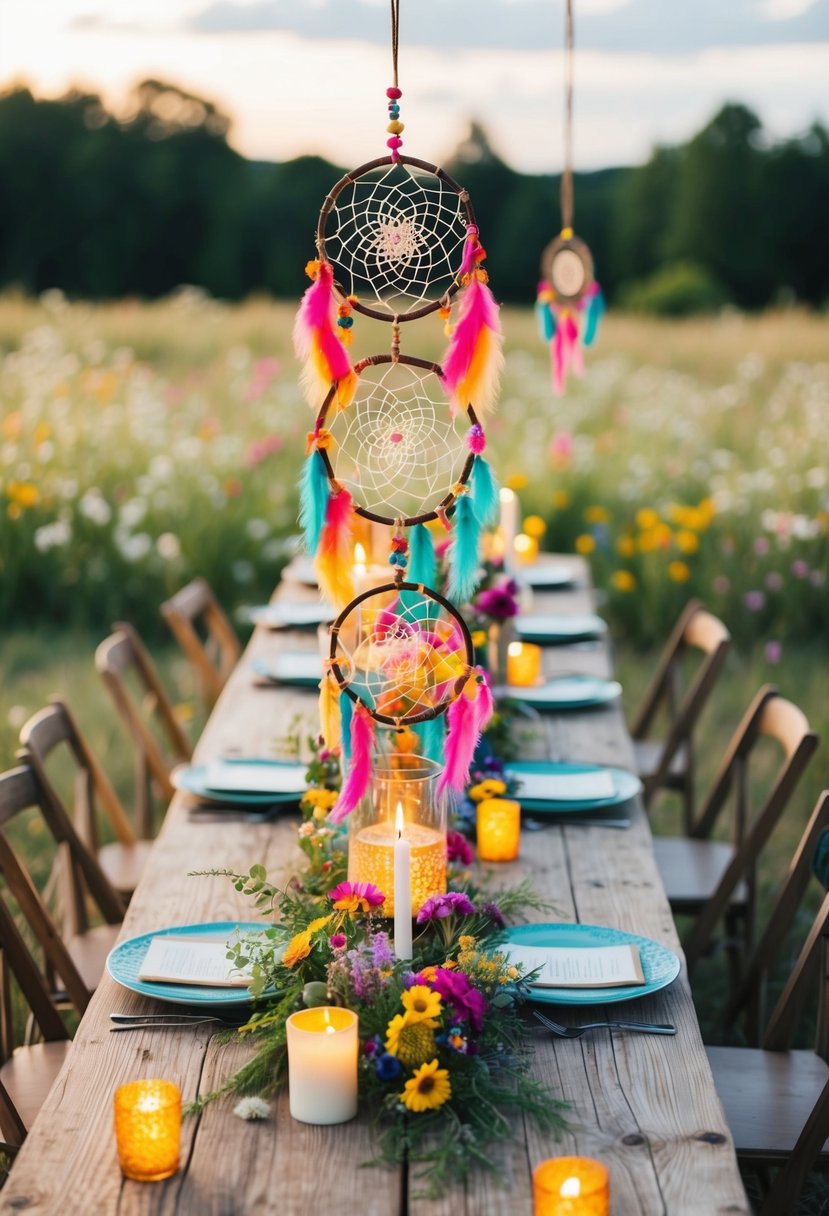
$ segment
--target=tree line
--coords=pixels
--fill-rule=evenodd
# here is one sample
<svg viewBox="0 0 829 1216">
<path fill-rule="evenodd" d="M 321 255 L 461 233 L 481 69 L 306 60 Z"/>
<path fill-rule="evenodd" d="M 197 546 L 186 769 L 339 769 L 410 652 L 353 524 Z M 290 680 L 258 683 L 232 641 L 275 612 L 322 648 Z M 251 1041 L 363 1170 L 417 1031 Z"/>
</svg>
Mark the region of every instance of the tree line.
<svg viewBox="0 0 829 1216">
<path fill-rule="evenodd" d="M 305 288 L 305 256 L 313 247 L 315 217 L 323 198 L 344 170 L 311 155 L 282 163 L 252 162 L 228 144 L 229 120 L 211 103 L 164 82 L 149 80 L 135 88 L 131 113 L 111 114 L 97 95 L 73 91 L 58 100 L 37 99 L 25 86 L 0 94 L 0 289 L 15 287 L 34 294 L 55 286 L 73 297 L 161 296 L 183 283 L 199 285 L 217 297 L 236 300 L 258 290 L 293 299 Z M 576 230 L 592 248 L 600 281 L 610 301 L 680 311 L 728 302 L 749 310 L 794 300 L 817 308 L 829 301 L 829 226 L 825 221 L 829 184 L 829 131 L 817 122 L 802 136 L 775 142 L 768 138 L 758 117 L 741 104 L 729 103 L 687 144 L 657 147 L 644 166 L 575 174 Z M 470 191 L 489 255 L 489 269 L 501 300 L 528 303 L 535 294 L 540 249 L 559 227 L 557 176 L 517 173 L 493 151 L 482 128 L 474 125 L 445 168 Z"/>
</svg>

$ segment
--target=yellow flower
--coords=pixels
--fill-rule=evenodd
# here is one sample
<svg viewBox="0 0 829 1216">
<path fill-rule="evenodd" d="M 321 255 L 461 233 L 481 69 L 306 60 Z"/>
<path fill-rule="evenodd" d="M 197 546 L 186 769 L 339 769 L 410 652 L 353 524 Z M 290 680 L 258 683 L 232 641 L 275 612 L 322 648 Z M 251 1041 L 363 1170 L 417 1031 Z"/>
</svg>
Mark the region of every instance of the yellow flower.
<svg viewBox="0 0 829 1216">
<path fill-rule="evenodd" d="M 405 1083 L 402 1099 L 407 1108 L 416 1113 L 439 1108 L 450 1098 L 452 1093 L 448 1070 L 439 1068 L 437 1057 L 429 1063 L 418 1068 L 413 1077 Z"/>
<path fill-rule="evenodd" d="M 477 649 L 483 647 L 487 641 L 487 633 L 483 630 L 476 630 L 471 634 L 473 647 Z"/>
<path fill-rule="evenodd" d="M 668 566 L 668 575 L 674 582 L 681 583 L 687 581 L 690 577 L 690 569 L 686 562 L 680 561 L 672 561 Z"/>
<path fill-rule="evenodd" d="M 699 540 L 696 533 L 686 528 L 682 528 L 675 534 L 675 542 L 680 552 L 687 554 L 693 554 L 699 549 Z"/>
<path fill-rule="evenodd" d="M 475 802 L 479 802 L 487 799 L 494 798 L 506 792 L 506 786 L 504 782 L 493 778 L 488 778 L 483 781 L 471 787 L 468 792 L 470 798 Z"/>
<path fill-rule="evenodd" d="M 31 482 L 10 481 L 6 490 L 7 496 L 12 503 L 22 508 L 29 508 L 34 506 L 39 502 L 40 496 L 38 488 Z"/>
<path fill-rule="evenodd" d="M 546 522 L 540 515 L 528 515 L 523 522 L 523 531 L 528 535 L 536 539 L 541 539 L 544 535 L 547 528 Z"/>
<path fill-rule="evenodd" d="M 410 1013 L 395 1015 L 388 1024 L 385 1045 L 387 1051 L 398 1058 L 407 1067 L 414 1068 L 422 1064 L 434 1054 L 436 1047 L 434 1028 L 436 1024 L 432 1019 L 413 1020 Z"/>
<path fill-rule="evenodd" d="M 459 946 L 462 951 L 469 951 L 473 950 L 476 944 L 476 937 L 469 935 L 461 935 L 459 938 Z"/>
<path fill-rule="evenodd" d="M 313 934 L 330 921 L 331 914 L 312 920 L 306 928 L 295 935 L 288 944 L 281 960 L 284 965 L 290 968 L 310 954 Z"/>
<path fill-rule="evenodd" d="M 609 511 L 603 506 L 596 505 L 586 508 L 584 515 L 587 522 L 591 524 L 605 524 L 609 522 L 610 516 Z"/>
<path fill-rule="evenodd" d="M 334 805 L 337 799 L 337 794 L 335 791 L 317 787 L 312 787 L 305 791 L 302 798 L 303 803 L 314 808 L 321 808 L 327 811 Z"/>
<path fill-rule="evenodd" d="M 410 1024 L 421 1022 L 426 1022 L 431 1025 L 436 1025 L 434 1019 L 439 1018 L 442 1010 L 442 1002 L 440 994 L 433 991 L 425 985 L 414 985 L 402 994 L 402 1001 Z"/>
<path fill-rule="evenodd" d="M 528 484 L 529 479 L 526 475 L 522 473 L 510 475 L 506 480 L 507 487 L 515 491 L 523 490 Z"/>
<path fill-rule="evenodd" d="M 575 548 L 578 553 L 585 556 L 593 552 L 596 547 L 596 542 L 594 537 L 589 534 L 585 533 L 579 535 L 575 541 Z"/>
<path fill-rule="evenodd" d="M 556 490 L 552 496 L 552 504 L 555 509 L 560 510 L 567 508 L 570 504 L 570 495 L 568 491 L 564 490 Z"/>
<path fill-rule="evenodd" d="M 633 539 L 628 535 L 621 535 L 616 542 L 616 549 L 618 554 L 623 557 L 631 557 L 635 551 L 635 545 Z"/>
<path fill-rule="evenodd" d="M 659 516 L 657 512 L 651 508 L 642 508 L 636 512 L 636 523 L 639 528 L 644 531 L 655 528 L 660 522 Z"/>
<path fill-rule="evenodd" d="M 614 571 L 611 577 L 611 581 L 616 590 L 625 593 L 633 591 L 636 585 L 636 580 L 632 573 L 623 569 Z"/>
</svg>

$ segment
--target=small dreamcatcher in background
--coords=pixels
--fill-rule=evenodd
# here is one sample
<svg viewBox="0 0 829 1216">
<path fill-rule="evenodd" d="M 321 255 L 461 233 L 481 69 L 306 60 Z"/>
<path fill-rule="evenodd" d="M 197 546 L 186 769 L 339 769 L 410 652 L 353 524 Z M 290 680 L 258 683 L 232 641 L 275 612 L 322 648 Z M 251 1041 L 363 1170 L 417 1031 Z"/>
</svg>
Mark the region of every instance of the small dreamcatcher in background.
<svg viewBox="0 0 829 1216">
<path fill-rule="evenodd" d="M 387 89 L 387 154 L 346 174 L 331 190 L 321 207 L 316 236 L 317 257 L 305 267 L 312 281 L 301 302 L 294 330 L 295 349 L 304 366 L 303 385 L 316 414 L 300 483 L 300 519 L 322 590 L 340 613 L 331 630 L 331 653 L 320 688 L 323 735 L 341 745 L 348 769 L 334 818 L 347 816 L 368 788 L 377 747 L 376 726 L 414 730 L 423 755 L 445 762 L 443 781 L 448 788 L 462 790 L 479 734 L 493 711 L 487 676 L 474 667 L 471 640 L 457 607 L 472 597 L 479 577 L 480 531 L 498 521 L 498 488 L 486 458 L 483 422 L 495 401 L 502 362 L 499 310 L 489 288 L 477 223 L 468 193 L 438 166 L 403 155 L 398 74 L 399 0 L 391 0 L 393 84 Z M 353 531 L 356 516 L 387 529 L 390 581 L 355 595 Z M 433 314 L 442 319 L 449 341 L 441 365 L 400 353 L 401 327 Z M 356 314 L 391 323 L 390 351 L 352 362 L 349 353 Z M 446 595 L 435 589 L 437 563 L 430 523 L 444 530 L 449 544 Z"/>
<path fill-rule="evenodd" d="M 558 394 L 564 393 L 569 370 L 579 375 L 583 370 L 582 346 L 593 345 L 604 306 L 602 292 L 595 278 L 592 254 L 585 242 L 575 235 L 573 227 L 574 201 L 572 157 L 573 95 L 573 54 L 574 32 L 572 0 L 566 0 L 565 25 L 565 91 L 564 158 L 560 192 L 561 231 L 545 249 L 541 259 L 541 272 L 536 307 L 542 339 L 551 344 L 553 387 Z"/>
</svg>

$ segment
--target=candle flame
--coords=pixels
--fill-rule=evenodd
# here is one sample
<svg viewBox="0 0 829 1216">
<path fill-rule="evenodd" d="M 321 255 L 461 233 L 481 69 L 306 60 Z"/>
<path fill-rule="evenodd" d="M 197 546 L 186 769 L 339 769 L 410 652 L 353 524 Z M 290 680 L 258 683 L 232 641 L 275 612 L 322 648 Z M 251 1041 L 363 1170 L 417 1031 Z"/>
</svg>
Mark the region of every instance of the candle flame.
<svg viewBox="0 0 829 1216">
<path fill-rule="evenodd" d="M 327 1007 L 324 1011 L 325 1033 L 329 1034 L 333 1034 L 336 1032 L 334 1027 L 331 1023 L 330 1015 Z"/>
<path fill-rule="evenodd" d="M 565 1179 L 560 1188 L 560 1197 L 565 1198 L 573 1198 L 580 1197 L 581 1193 L 581 1183 L 578 1177 L 573 1176 Z"/>
<path fill-rule="evenodd" d="M 533 547 L 533 540 L 528 534 L 520 533 L 514 538 L 514 548 L 517 554 L 522 554 L 530 552 Z"/>
<path fill-rule="evenodd" d="M 507 503 L 512 501 L 515 497 L 514 491 L 511 488 L 503 487 L 499 491 L 499 498 L 501 503 Z"/>
<path fill-rule="evenodd" d="M 354 546 L 354 560 L 355 568 L 364 573 L 365 572 L 367 557 L 365 548 L 361 543 L 357 542 Z"/>
<path fill-rule="evenodd" d="M 395 816 L 395 828 L 398 837 L 402 837 L 404 828 L 404 818 L 402 802 L 398 800 Z"/>
<path fill-rule="evenodd" d="M 523 643 L 519 642 L 510 642 L 508 645 L 508 656 L 515 658 L 523 654 Z"/>
</svg>

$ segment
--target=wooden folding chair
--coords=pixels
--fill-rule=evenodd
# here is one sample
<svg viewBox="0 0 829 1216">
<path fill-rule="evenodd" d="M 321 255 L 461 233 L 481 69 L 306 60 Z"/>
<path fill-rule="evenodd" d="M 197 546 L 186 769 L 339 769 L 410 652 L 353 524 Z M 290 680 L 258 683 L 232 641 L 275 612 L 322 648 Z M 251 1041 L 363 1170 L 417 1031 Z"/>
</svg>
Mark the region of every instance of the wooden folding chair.
<svg viewBox="0 0 829 1216">
<path fill-rule="evenodd" d="M 43 952 L 48 977 L 56 977 L 52 992 L 61 991 L 61 1001 L 70 1004 L 82 1015 L 103 972 L 106 956 L 116 941 L 124 915 L 123 903 L 106 879 L 96 860 L 83 844 L 52 787 L 42 783 L 36 770 L 27 762 L 0 775 L 0 872 L 9 895 L 13 898 Z M 62 886 L 60 904 L 66 919 L 66 932 L 60 932 L 19 853 L 10 842 L 8 828 L 14 819 L 27 810 L 36 810 L 62 861 L 59 870 Z M 90 906 L 96 909 L 103 923 L 92 925 L 89 913 Z"/>
<path fill-rule="evenodd" d="M 829 894 L 826 894 L 760 1041 L 760 1047 L 706 1047 L 708 1057 L 740 1161 L 766 1179 L 770 1168 L 781 1167 L 766 1193 L 759 1216 L 787 1216 L 793 1212 L 808 1172 L 818 1164 L 829 1164 L 829 962 L 826 940 L 829 929 Z M 817 971 L 819 991 L 815 1050 L 790 1050 L 808 989 Z M 781 894 L 790 899 L 802 880 L 800 854 L 829 813 L 829 791 L 823 791 L 795 859 L 796 880 L 791 870 Z M 759 963 L 765 967 L 771 960 L 764 956 Z"/>
<path fill-rule="evenodd" d="M 819 742 L 801 710 L 778 694 L 775 688 L 766 685 L 757 693 L 728 747 L 717 776 L 688 837 L 653 837 L 654 853 L 673 912 L 696 917 L 683 941 L 690 976 L 712 941 L 719 922 L 726 921 L 733 985 L 737 982 L 740 953 L 737 948 L 737 933 L 742 937 L 742 957 L 746 957 L 753 938 L 757 861 Z M 761 739 L 775 740 L 782 752 L 780 764 L 759 795 L 751 760 Z M 731 841 L 712 840 L 712 834 L 722 810 L 732 796 Z"/>
<path fill-rule="evenodd" d="M 684 832 L 690 833 L 695 810 L 695 774 L 694 735 L 700 716 L 722 670 L 731 645 L 730 633 L 722 622 L 706 610 L 699 601 L 691 600 L 677 621 L 631 726 L 637 769 L 644 786 L 643 797 L 647 807 L 659 789 L 669 789 L 681 793 L 684 810 Z M 650 738 L 659 717 L 666 717 L 666 731 L 661 739 Z M 698 659 L 692 675 L 685 675 L 690 657 Z"/>
<path fill-rule="evenodd" d="M 37 772 L 42 784 L 57 785 L 48 773 L 47 763 L 58 756 L 69 756 L 73 766 L 73 800 L 71 806 L 73 822 L 83 843 L 95 855 L 106 878 L 123 899 L 128 900 L 135 888 L 151 848 L 150 841 L 138 839 L 120 799 L 66 704 L 60 698 L 53 698 L 49 705 L 30 718 L 21 729 L 20 738 L 24 751 L 18 758 L 28 761 Z M 101 810 L 115 839 L 101 844 L 99 818 Z M 68 799 L 63 798 L 64 805 L 69 805 Z"/>
<path fill-rule="evenodd" d="M 169 773 L 176 762 L 190 760 L 192 747 L 176 716 L 153 663 L 135 630 L 128 623 L 117 623 L 113 633 L 98 646 L 95 656 L 96 666 L 130 735 L 134 749 L 136 777 L 135 788 L 136 829 L 140 838 L 150 838 L 154 835 L 152 786 L 154 782 L 165 802 L 174 795 Z M 171 761 L 166 758 L 152 725 L 156 725 L 174 756 Z M 131 692 L 128 681 L 132 675 L 139 690 L 140 700 Z"/>
<path fill-rule="evenodd" d="M 161 612 L 190 662 L 199 680 L 207 708 L 212 707 L 241 655 L 241 646 L 231 624 L 215 597 L 208 583 L 202 578 L 196 578 L 161 605 Z"/>
</svg>

